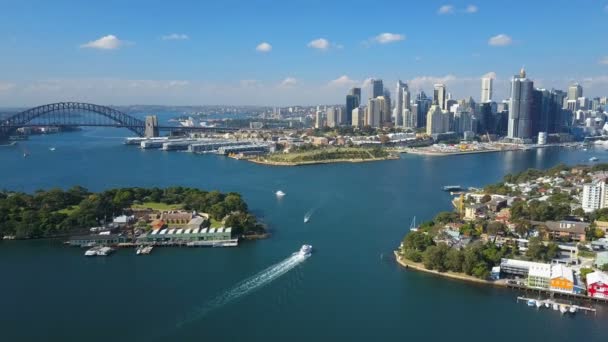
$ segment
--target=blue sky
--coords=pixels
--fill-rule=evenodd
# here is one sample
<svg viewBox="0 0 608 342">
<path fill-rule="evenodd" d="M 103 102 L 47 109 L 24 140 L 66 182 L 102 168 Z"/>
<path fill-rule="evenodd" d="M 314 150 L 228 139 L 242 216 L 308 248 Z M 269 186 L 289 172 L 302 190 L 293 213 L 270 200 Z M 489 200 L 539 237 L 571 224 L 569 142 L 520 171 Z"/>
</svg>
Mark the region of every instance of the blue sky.
<svg viewBox="0 0 608 342">
<path fill-rule="evenodd" d="M 608 29 L 608 1 L 579 0 L 521 1 L 348 1 L 293 0 L 289 1 L 126 1 L 14 1 L 0 0 L 0 106 L 31 105 L 64 100 L 90 101 L 105 104 L 261 104 L 275 105 L 341 103 L 348 87 L 362 84 L 370 77 L 382 78 L 391 90 L 397 79 L 407 80 L 412 88 L 429 91 L 434 82 L 445 82 L 455 97 L 479 97 L 479 78 L 486 73 L 496 74 L 495 91 L 498 99 L 508 96 L 508 78 L 525 65 L 529 75 L 538 86 L 564 88 L 574 80 L 584 85 L 586 96 L 608 96 L 608 50 L 605 39 Z M 264 42 L 267 49 L 255 49 Z"/>
</svg>

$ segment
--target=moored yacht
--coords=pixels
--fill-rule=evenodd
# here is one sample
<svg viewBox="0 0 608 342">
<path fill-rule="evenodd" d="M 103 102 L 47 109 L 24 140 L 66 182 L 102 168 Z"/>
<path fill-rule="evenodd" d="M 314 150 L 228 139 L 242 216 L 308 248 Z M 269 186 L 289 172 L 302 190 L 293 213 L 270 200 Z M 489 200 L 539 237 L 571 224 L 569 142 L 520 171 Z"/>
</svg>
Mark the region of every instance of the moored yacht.
<svg viewBox="0 0 608 342">
<path fill-rule="evenodd" d="M 275 195 L 280 198 L 286 195 L 286 193 L 282 192 L 284 191 L 279 190 L 277 191 L 276 191 Z"/>
</svg>

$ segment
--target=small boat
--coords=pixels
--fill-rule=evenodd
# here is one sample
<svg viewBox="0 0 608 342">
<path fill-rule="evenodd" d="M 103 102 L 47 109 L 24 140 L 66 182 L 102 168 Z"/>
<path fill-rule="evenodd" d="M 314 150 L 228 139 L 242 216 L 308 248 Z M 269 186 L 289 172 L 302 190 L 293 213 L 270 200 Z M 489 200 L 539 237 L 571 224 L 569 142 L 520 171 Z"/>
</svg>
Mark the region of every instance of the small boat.
<svg viewBox="0 0 608 342">
<path fill-rule="evenodd" d="M 298 253 L 301 256 L 307 257 L 311 255 L 312 251 L 312 246 L 310 245 L 304 244 L 306 245 L 302 245 L 302 246 Z"/>
<path fill-rule="evenodd" d="M 442 190 L 447 192 L 458 191 L 462 190 L 462 187 L 459 185 L 445 185 L 447 186 L 443 186 Z"/>
<path fill-rule="evenodd" d="M 551 308 L 551 306 L 549 302 L 545 302 L 544 304 L 546 308 Z"/>
<path fill-rule="evenodd" d="M 595 162 L 599 160 L 600 159 L 596 157 L 593 157 L 589 158 L 590 163 L 591 162 Z"/>
<path fill-rule="evenodd" d="M 414 232 L 418 231 L 418 227 L 416 225 L 416 217 L 414 216 L 410 224 L 410 228 L 408 229 L 412 232 Z"/>
<path fill-rule="evenodd" d="M 537 301 L 536 299 L 535 304 L 537 308 L 541 308 L 543 304 L 542 301 L 538 300 Z"/>
<path fill-rule="evenodd" d="M 530 299 L 527 301 L 527 305 L 531 307 L 535 306 L 535 303 L 536 301 L 532 299 Z"/>
<path fill-rule="evenodd" d="M 569 310 L 567 306 L 563 305 L 562 304 L 559 308 L 560 313 L 563 314 L 567 313 Z"/>
<path fill-rule="evenodd" d="M 107 256 L 111 254 L 114 250 L 113 248 L 109 247 L 100 247 L 97 253 L 98 256 Z"/>
<path fill-rule="evenodd" d="M 558 311 L 559 309 L 559 305 L 555 303 L 552 305 L 553 310 Z"/>
<path fill-rule="evenodd" d="M 304 217 L 304 223 L 308 223 L 310 219 L 311 216 L 308 214 L 307 213 Z"/>
<path fill-rule="evenodd" d="M 572 306 L 569 308 L 569 312 L 574 314 L 575 313 L 577 312 L 577 308 L 576 306 Z"/>
<path fill-rule="evenodd" d="M 84 255 L 87 256 L 97 256 L 98 247 L 94 247 L 92 248 L 87 250 Z"/>
<path fill-rule="evenodd" d="M 153 246 L 139 246 L 136 251 L 136 254 L 139 255 L 145 255 L 150 254 L 153 248 Z"/>
<path fill-rule="evenodd" d="M 50 151 L 54 151 L 57 149 L 54 147 L 50 147 L 49 149 Z"/>
<path fill-rule="evenodd" d="M 286 195 L 286 193 L 282 192 L 284 191 L 279 190 L 277 191 L 276 191 L 275 195 L 279 198 L 280 198 Z"/>
<path fill-rule="evenodd" d="M 26 152 L 24 152 L 23 155 L 24 158 L 26 158 L 30 155 Z"/>
</svg>

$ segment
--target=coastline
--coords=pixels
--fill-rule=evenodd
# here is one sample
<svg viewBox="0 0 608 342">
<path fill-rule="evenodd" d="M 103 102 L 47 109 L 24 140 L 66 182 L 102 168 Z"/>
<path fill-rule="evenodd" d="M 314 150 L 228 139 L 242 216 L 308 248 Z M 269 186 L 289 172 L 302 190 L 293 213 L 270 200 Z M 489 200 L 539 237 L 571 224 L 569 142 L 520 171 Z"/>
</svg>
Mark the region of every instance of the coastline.
<svg viewBox="0 0 608 342">
<path fill-rule="evenodd" d="M 496 281 L 490 281 L 481 279 L 461 273 L 449 272 L 440 272 L 436 270 L 430 270 L 424 267 L 421 263 L 417 263 L 400 257 L 397 251 L 394 251 L 395 258 L 398 264 L 405 268 L 437 275 L 443 277 L 459 280 L 475 283 L 488 285 L 493 286 L 502 287 L 506 287 L 506 284 L 504 282 Z"/>
<path fill-rule="evenodd" d="M 344 163 L 359 163 L 379 161 L 394 160 L 401 158 L 396 155 L 392 155 L 382 158 L 356 159 L 337 159 L 325 160 L 313 161 L 291 162 L 279 162 L 264 160 L 250 159 L 246 159 L 250 162 L 262 165 L 277 166 L 297 166 L 310 165 L 321 164 Z"/>
<path fill-rule="evenodd" d="M 399 152 L 404 153 L 429 156 L 440 156 L 465 155 L 469 154 L 490 153 L 504 152 L 517 151 L 525 151 L 534 149 L 538 149 L 556 147 L 567 147 L 572 146 L 573 143 L 558 143 L 556 144 L 551 144 L 528 146 L 524 148 L 518 146 L 509 148 L 501 148 L 480 150 L 464 151 L 446 152 L 438 151 L 434 151 L 426 149 L 428 147 L 416 148 L 410 148 L 404 149 Z"/>
</svg>

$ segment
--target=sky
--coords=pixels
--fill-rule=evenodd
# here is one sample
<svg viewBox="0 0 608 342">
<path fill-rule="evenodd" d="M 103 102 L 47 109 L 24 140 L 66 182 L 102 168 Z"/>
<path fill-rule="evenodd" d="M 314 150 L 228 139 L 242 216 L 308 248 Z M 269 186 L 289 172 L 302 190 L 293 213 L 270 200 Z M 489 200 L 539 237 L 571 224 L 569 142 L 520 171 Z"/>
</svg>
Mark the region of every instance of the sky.
<svg viewBox="0 0 608 342">
<path fill-rule="evenodd" d="M 608 96 L 608 0 L 492 1 L 377 0 L 373 1 L 268 0 L 170 1 L 140 0 L 69 1 L 0 0 L 0 107 L 31 106 L 63 101 L 77 101 L 111 105 L 141 104 L 200 105 L 210 104 L 287 106 L 342 103 L 350 86 L 365 86 L 369 78 L 381 78 L 391 92 L 399 79 L 408 82 L 411 90 L 432 93 L 433 83 L 443 82 L 455 98 L 480 98 L 480 78 L 485 75 L 495 76 L 494 99 L 499 101 L 509 96 L 509 78 L 523 66 L 537 87 L 564 89 L 574 81 L 583 84 L 585 97 Z"/>
</svg>

